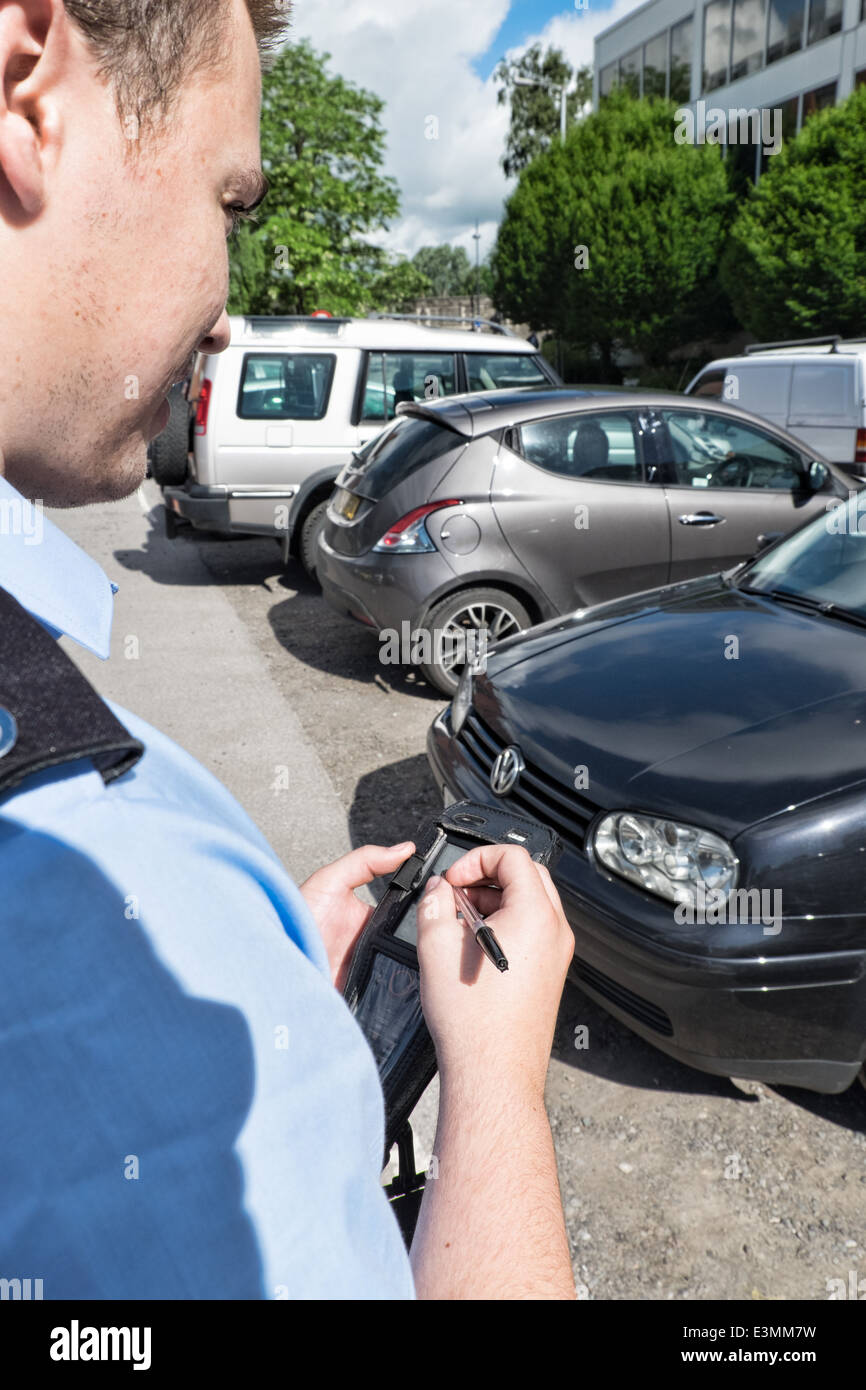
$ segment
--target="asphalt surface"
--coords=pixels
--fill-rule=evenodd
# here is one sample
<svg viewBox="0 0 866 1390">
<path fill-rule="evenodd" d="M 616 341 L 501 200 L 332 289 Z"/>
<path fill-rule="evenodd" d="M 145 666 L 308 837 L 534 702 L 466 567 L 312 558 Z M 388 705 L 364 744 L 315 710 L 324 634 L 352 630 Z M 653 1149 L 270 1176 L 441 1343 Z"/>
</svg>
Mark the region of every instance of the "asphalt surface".
<svg viewBox="0 0 866 1390">
<path fill-rule="evenodd" d="M 69 645 L 70 651 L 103 692 L 165 730 L 221 778 L 249 811 L 297 880 L 356 844 L 405 840 L 440 803 L 423 753 L 427 729 L 443 698 L 411 671 L 379 664 L 376 635 L 331 612 L 297 565 L 283 573 L 277 544 L 259 539 L 212 540 L 187 532 L 171 543 L 164 538 L 158 488 L 151 483 L 123 504 L 51 515 L 118 583 L 111 660 L 107 665 Z M 588 1299 L 827 1299 L 836 1281 L 866 1280 L 866 1090 L 859 1086 L 834 1097 L 712 1078 L 676 1063 L 635 1036 L 569 984 L 563 1000 L 546 1090 L 579 1295 Z M 415 1115 L 418 1160 L 425 1166 L 431 1153 L 437 1100 L 434 1082 Z"/>
</svg>

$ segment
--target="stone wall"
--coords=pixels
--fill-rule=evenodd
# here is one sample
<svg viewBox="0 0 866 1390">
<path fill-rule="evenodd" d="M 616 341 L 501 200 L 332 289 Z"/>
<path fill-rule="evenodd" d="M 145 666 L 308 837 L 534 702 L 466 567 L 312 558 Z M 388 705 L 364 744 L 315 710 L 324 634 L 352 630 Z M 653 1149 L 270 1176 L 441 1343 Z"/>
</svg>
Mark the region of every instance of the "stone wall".
<svg viewBox="0 0 866 1390">
<path fill-rule="evenodd" d="M 457 327 L 463 326 L 470 331 L 476 313 L 474 299 L 470 296 L 432 296 L 418 300 L 406 308 L 406 312 L 421 315 L 454 317 L 461 322 L 451 325 Z M 491 320 L 497 317 L 495 307 L 490 297 L 482 295 L 479 302 L 478 314 L 482 319 Z M 508 320 L 500 317 L 498 321 L 522 338 L 527 338 L 531 330 L 530 326 L 523 324 L 514 324 Z"/>
</svg>

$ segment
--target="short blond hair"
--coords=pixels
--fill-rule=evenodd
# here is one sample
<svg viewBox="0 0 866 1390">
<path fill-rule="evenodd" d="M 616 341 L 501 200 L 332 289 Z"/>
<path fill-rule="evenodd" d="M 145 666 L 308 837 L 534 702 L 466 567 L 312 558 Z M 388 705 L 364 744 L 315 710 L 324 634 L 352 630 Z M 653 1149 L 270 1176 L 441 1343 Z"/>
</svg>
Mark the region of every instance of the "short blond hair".
<svg viewBox="0 0 866 1390">
<path fill-rule="evenodd" d="M 224 55 L 229 26 L 230 0 L 64 0 L 65 10 L 77 28 L 85 35 L 103 77 L 114 85 L 120 119 L 132 116 L 142 125 L 164 119 L 187 79 L 202 71 L 218 69 Z M 245 0 L 265 68 L 287 34 L 292 0 Z"/>
</svg>

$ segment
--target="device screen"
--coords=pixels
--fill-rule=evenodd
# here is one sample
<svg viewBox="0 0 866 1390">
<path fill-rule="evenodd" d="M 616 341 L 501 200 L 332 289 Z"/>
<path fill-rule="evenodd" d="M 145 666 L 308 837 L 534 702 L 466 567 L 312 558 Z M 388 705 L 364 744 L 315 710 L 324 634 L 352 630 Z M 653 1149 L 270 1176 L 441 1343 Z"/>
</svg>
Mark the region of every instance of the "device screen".
<svg viewBox="0 0 866 1390">
<path fill-rule="evenodd" d="M 413 894 L 405 913 L 394 933 L 396 938 L 414 946 L 417 945 L 417 904 L 422 894 L 426 880 L 434 874 L 443 875 L 451 865 L 464 856 L 466 852 L 474 846 L 476 842 L 467 840 L 464 844 L 450 839 L 445 842 L 428 868 L 423 882 Z"/>
</svg>

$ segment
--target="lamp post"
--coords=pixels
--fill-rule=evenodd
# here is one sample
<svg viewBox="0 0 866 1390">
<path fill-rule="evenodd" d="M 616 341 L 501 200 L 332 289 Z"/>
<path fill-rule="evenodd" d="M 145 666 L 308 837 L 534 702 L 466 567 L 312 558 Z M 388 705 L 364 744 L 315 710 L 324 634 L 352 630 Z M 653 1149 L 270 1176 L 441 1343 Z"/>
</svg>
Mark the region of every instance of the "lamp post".
<svg viewBox="0 0 866 1390">
<path fill-rule="evenodd" d="M 514 75 L 513 80 L 515 86 L 541 86 L 557 94 L 560 104 L 560 138 L 564 143 L 566 136 L 567 112 L 567 83 L 555 83 L 543 78 L 534 78 L 522 75 Z"/>
<path fill-rule="evenodd" d="M 472 236 L 475 243 L 476 274 L 475 277 L 475 317 L 480 319 L 480 241 L 481 237 L 478 220 L 476 220 L 476 229 Z"/>
</svg>

